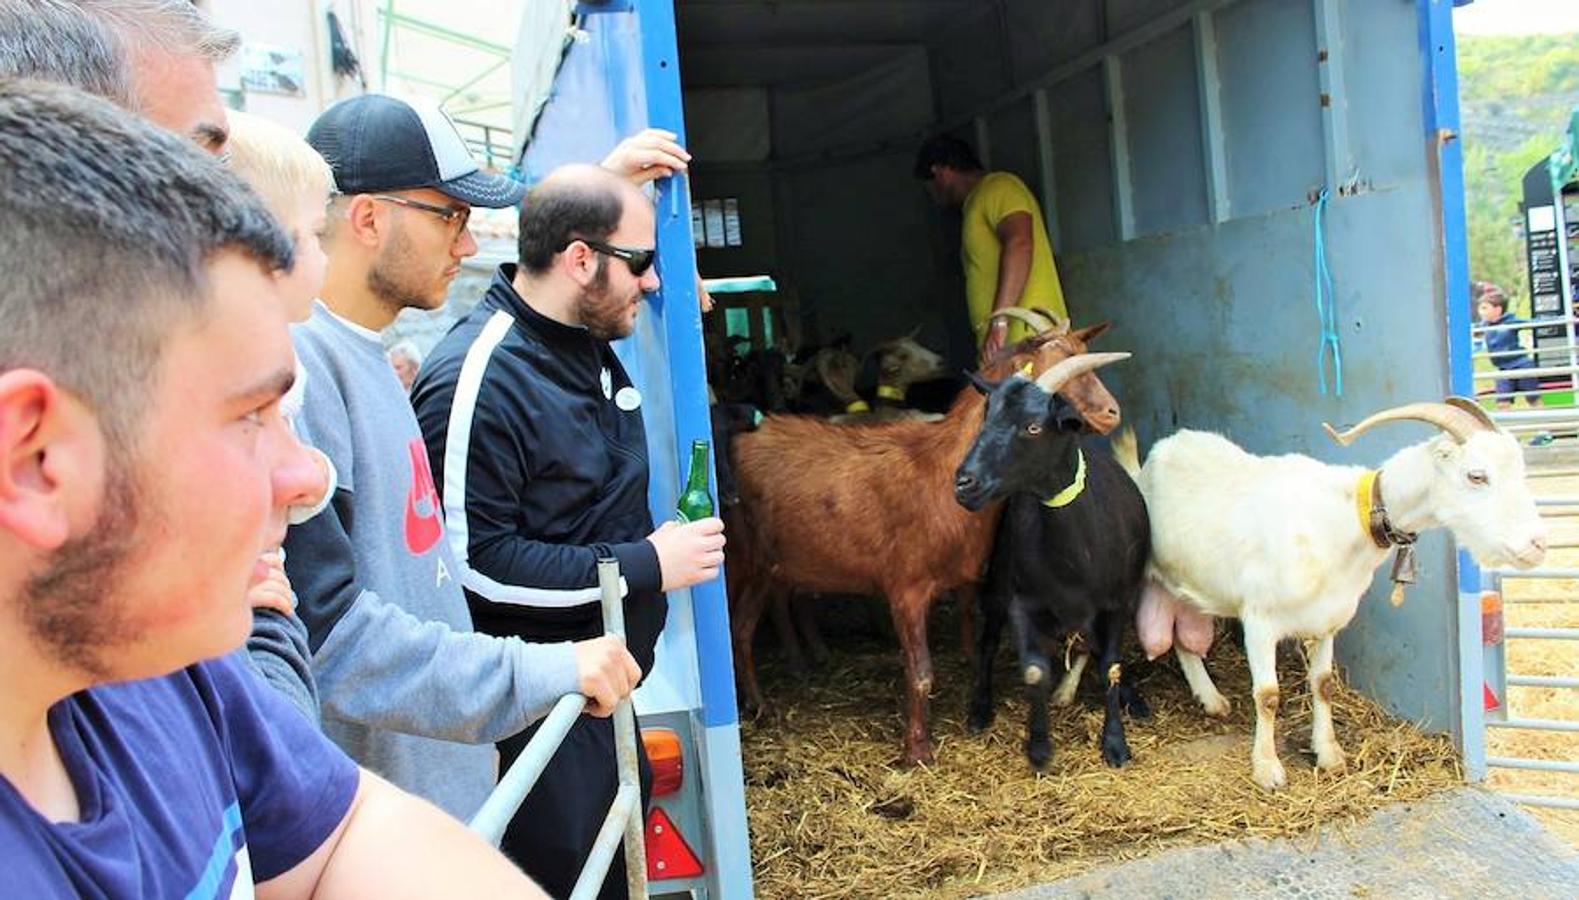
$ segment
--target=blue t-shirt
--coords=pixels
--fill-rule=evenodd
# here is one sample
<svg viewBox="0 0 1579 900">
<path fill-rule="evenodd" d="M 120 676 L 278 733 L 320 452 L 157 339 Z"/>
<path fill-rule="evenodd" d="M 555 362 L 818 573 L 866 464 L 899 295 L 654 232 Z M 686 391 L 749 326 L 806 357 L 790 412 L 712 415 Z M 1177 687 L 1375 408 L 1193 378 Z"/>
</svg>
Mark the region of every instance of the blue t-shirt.
<svg viewBox="0 0 1579 900">
<path fill-rule="evenodd" d="M 48 724 L 80 802 L 79 821 L 53 824 L 35 811 L 6 778 L 0 776 L 0 893 L 14 897 L 151 898 L 253 897 L 252 885 L 288 871 L 317 849 L 346 815 L 360 779 L 357 767 L 293 708 L 231 656 L 196 665 L 162 678 L 94 687 L 67 698 L 49 709 Z"/>
</svg>

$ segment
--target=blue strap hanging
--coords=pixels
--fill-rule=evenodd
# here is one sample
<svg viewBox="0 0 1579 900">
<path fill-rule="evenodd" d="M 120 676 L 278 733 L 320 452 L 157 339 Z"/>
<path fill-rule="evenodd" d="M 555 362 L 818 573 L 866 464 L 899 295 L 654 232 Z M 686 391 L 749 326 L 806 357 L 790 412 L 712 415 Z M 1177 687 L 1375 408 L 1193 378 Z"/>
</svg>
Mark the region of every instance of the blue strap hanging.
<svg viewBox="0 0 1579 900">
<path fill-rule="evenodd" d="M 1343 394 L 1342 356 L 1338 330 L 1335 289 L 1327 258 L 1325 243 L 1325 215 L 1329 194 L 1325 186 L 1318 195 L 1314 218 L 1314 263 L 1315 283 L 1314 298 L 1321 332 L 1316 363 L 1321 394 L 1328 395 L 1328 357 L 1330 351 L 1333 392 L 1340 398 Z"/>
</svg>

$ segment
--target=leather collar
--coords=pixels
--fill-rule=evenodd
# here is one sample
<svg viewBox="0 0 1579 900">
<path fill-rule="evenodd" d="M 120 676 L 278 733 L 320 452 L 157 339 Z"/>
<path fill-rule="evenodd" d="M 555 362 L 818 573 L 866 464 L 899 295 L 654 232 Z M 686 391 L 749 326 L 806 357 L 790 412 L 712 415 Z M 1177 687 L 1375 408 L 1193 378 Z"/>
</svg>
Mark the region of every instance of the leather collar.
<svg viewBox="0 0 1579 900">
<path fill-rule="evenodd" d="M 1379 549 L 1411 545 L 1417 540 L 1417 534 L 1400 530 L 1391 523 L 1382 497 L 1380 471 L 1368 469 L 1360 478 L 1356 486 L 1356 502 L 1361 526 Z"/>
</svg>

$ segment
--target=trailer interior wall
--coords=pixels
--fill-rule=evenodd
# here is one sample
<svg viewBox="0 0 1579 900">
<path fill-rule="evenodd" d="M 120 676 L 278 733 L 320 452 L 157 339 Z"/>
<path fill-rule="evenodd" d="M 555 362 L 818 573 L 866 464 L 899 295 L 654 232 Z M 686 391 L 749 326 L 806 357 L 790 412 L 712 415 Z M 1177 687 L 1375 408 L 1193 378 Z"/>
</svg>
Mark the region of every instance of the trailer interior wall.
<svg viewBox="0 0 1579 900">
<path fill-rule="evenodd" d="M 1061 221 L 1063 281 L 1076 317 L 1117 322 L 1110 344 L 1134 351 L 1135 361 L 1114 371 L 1112 381 L 1145 445 L 1183 426 L 1223 431 L 1255 453 L 1304 452 L 1338 463 L 1376 465 L 1392 450 L 1429 432 L 1411 427 L 1368 436 L 1352 450 L 1337 449 L 1321 434 L 1320 421 L 1354 422 L 1373 410 L 1450 393 L 1439 210 L 1421 99 L 1425 75 L 1416 2 L 1241 0 L 1199 17 L 1140 47 L 1107 59 L 1103 78 L 1088 75 L 1087 91 L 1103 83 L 1115 127 L 1103 129 L 1101 120 L 1054 112 L 1054 132 L 1094 131 L 1108 136 L 1108 158 L 1069 165 L 1055 152 L 1057 183 L 1082 185 L 1089 203 L 1109 201 L 1116 220 L 1110 230 L 1089 227 L 1099 216 Z M 1401 609 L 1387 604 L 1385 585 L 1374 588 L 1337 646 L 1350 682 L 1401 715 L 1444 730 L 1455 726 L 1459 711 L 1457 577 L 1450 543 L 1439 533 L 1422 542 L 1423 579 Z M 1320 327 L 1314 305 L 1315 212 L 1311 200 L 1325 186 L 1331 191 L 1325 246 L 1335 281 L 1345 394 L 1320 393 L 1317 370 Z M 1329 52 L 1325 86 L 1318 49 Z M 1110 176 L 1105 198 L 1090 187 Z"/>
<path fill-rule="evenodd" d="M 990 168 L 1014 170 L 1043 199 L 1072 316 L 1079 322 L 1110 320 L 1117 326 L 1102 346 L 1135 352 L 1132 362 L 1104 371 L 1146 446 L 1182 426 L 1222 431 L 1255 453 L 1304 452 L 1335 462 L 1374 465 L 1427 430 L 1394 425 L 1343 451 L 1323 438 L 1320 422 L 1352 422 L 1386 405 L 1445 396 L 1450 384 L 1440 190 L 1422 101 L 1430 76 L 1420 34 L 1432 0 L 935 0 L 928 2 L 679 0 L 682 59 L 693 119 L 708 88 L 751 86 L 762 91 L 771 112 L 765 158 L 731 164 L 773 183 L 775 272 L 796 291 L 808 325 L 825 336 L 850 329 L 861 346 L 921 323 L 924 336 L 966 360 L 955 236 L 909 174 L 919 136 L 945 130 L 973 140 Z M 1460 696 L 1455 558 L 1440 533 L 1422 541 L 1422 581 L 1399 610 L 1376 587 L 1338 644 L 1350 682 L 1396 712 L 1439 729 L 1456 728 Z M 1319 329 L 1314 303 L 1315 198 L 1328 188 L 1326 248 L 1336 286 L 1344 396 L 1320 392 L 1317 376 Z M 699 142 L 698 191 L 713 180 L 705 150 Z M 702 251 L 704 272 L 720 259 Z"/>
</svg>

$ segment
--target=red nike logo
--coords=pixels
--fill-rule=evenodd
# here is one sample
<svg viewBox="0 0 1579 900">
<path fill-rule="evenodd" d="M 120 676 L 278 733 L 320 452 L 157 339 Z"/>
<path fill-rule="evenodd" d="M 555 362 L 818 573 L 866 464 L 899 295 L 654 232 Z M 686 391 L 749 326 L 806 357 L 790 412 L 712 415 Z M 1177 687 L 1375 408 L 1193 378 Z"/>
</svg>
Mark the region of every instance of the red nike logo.
<svg viewBox="0 0 1579 900">
<path fill-rule="evenodd" d="M 423 442 L 419 437 L 412 440 L 408 448 L 413 474 L 412 485 L 407 499 L 405 517 L 405 539 L 408 550 L 415 555 L 422 555 L 435 546 L 442 536 L 444 528 L 440 510 L 440 502 Z"/>
</svg>

